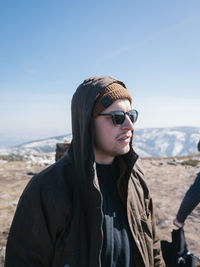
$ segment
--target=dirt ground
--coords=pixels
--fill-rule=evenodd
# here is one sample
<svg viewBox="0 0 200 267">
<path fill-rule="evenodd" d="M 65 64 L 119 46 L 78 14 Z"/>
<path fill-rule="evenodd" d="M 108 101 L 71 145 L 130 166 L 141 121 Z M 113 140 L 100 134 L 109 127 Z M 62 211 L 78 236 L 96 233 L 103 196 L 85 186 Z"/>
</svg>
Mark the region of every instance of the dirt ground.
<svg viewBox="0 0 200 267">
<path fill-rule="evenodd" d="M 174 227 L 173 226 L 172 221 L 175 216 L 182 199 L 185 193 L 194 180 L 197 174 L 200 170 L 200 164 L 194 167 L 190 166 L 184 166 L 180 164 L 179 160 L 174 158 L 170 159 L 164 158 L 166 159 L 141 159 L 145 173 L 147 182 L 149 185 L 152 196 L 154 200 L 154 204 L 156 216 L 158 232 L 161 240 L 166 240 L 171 242 L 171 232 Z M 11 222 L 20 196 L 25 186 L 32 176 L 46 167 L 47 166 L 31 165 L 30 163 L 13 161 L 12 162 L 0 161 L 0 267 L 3 266 L 6 242 Z M 190 251 L 200 257 L 200 205 L 198 205 L 187 220 L 184 229 L 186 238 Z"/>
<path fill-rule="evenodd" d="M 190 186 L 193 182 L 198 172 L 200 172 L 200 163 L 197 167 L 188 166 L 184 166 L 179 163 L 177 163 L 173 160 L 166 159 L 162 160 L 159 159 L 155 160 L 143 160 L 142 163 L 144 167 L 146 178 L 150 188 L 152 197 L 153 197 L 156 216 L 158 230 L 161 240 L 166 240 L 171 242 L 171 231 L 177 227 L 174 227 L 172 222 L 175 217 L 182 199 L 184 197 L 185 193 Z M 185 224 L 184 229 L 186 240 L 188 244 L 189 250 L 200 257 L 200 205 L 198 205 L 188 217 Z"/>
</svg>

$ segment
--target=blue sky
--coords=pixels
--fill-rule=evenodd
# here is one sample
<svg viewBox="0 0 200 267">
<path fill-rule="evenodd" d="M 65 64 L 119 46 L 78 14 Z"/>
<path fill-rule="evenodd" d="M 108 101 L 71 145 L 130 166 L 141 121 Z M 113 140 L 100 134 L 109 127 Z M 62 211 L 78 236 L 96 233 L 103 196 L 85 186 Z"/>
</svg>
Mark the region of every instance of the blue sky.
<svg viewBox="0 0 200 267">
<path fill-rule="evenodd" d="M 70 106 L 71 98 L 76 88 L 85 78 L 95 75 L 109 75 L 121 80 L 125 83 L 132 95 L 134 107 L 139 110 L 139 119 L 135 127 L 141 128 L 152 127 L 183 126 L 200 126 L 199 120 L 200 110 L 200 20 L 199 12 L 200 8 L 200 0 L 127 0 L 77 1 L 61 0 L 57 1 L 49 0 L 23 0 L 13 1 L 1 0 L 0 5 L 0 147 L 14 145 L 30 140 L 65 134 L 71 132 L 70 117 Z"/>
</svg>

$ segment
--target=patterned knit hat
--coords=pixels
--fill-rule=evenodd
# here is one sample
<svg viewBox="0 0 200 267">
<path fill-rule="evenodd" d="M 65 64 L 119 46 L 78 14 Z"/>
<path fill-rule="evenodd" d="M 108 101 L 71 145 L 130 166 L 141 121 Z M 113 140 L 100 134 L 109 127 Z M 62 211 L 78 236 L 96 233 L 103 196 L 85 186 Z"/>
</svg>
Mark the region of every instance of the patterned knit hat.
<svg viewBox="0 0 200 267">
<path fill-rule="evenodd" d="M 93 113 L 93 118 L 96 118 L 101 112 L 107 108 L 115 101 L 119 99 L 128 99 L 132 104 L 132 98 L 127 89 L 120 84 L 118 83 L 112 83 L 103 89 L 103 90 L 100 94 L 94 106 Z"/>
</svg>

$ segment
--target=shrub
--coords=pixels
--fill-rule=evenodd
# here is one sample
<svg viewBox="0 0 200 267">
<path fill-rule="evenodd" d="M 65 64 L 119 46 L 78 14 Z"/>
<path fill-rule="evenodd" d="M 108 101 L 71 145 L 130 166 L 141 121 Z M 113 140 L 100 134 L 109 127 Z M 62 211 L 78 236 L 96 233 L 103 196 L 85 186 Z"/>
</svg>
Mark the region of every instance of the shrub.
<svg viewBox="0 0 200 267">
<path fill-rule="evenodd" d="M 199 160 L 190 159 L 185 161 L 184 161 L 180 164 L 184 165 L 193 166 L 197 166 L 200 162 Z"/>
<path fill-rule="evenodd" d="M 10 154 L 8 155 L 0 155 L 0 160 L 13 161 L 23 161 L 24 159 L 25 158 L 21 155 L 14 154 Z"/>
</svg>

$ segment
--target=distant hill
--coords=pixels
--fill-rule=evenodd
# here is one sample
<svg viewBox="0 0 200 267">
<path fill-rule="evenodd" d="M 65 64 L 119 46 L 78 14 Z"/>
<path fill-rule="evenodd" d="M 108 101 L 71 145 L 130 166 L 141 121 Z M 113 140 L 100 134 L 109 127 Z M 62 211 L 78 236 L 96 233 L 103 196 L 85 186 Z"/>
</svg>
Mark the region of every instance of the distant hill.
<svg viewBox="0 0 200 267">
<path fill-rule="evenodd" d="M 179 156 L 183 156 L 197 153 L 197 144 L 200 139 L 200 127 L 171 127 L 167 128 L 154 128 L 136 129 L 134 133 L 133 146 L 136 152 L 142 157 L 162 157 Z M 70 134 L 63 136 L 58 136 L 40 140 L 33 141 L 10 148 L 4 149 L 0 149 L 0 155 L 16 154 L 21 155 L 26 157 L 40 154 L 45 153 L 51 153 L 55 152 L 56 147 L 56 143 L 70 142 L 72 137 Z"/>
<path fill-rule="evenodd" d="M 0 149 L 0 155 L 6 156 L 0 158 L 4 159 L 5 158 L 6 160 L 10 158 L 18 160 L 18 159 L 22 158 L 27 160 L 31 162 L 31 163 L 42 164 L 52 164 L 55 160 L 56 143 L 70 142 L 71 140 L 71 134 L 67 134 L 69 135 L 59 136 L 44 139 L 27 142 L 23 144 L 7 148 Z"/>
<path fill-rule="evenodd" d="M 200 127 L 170 127 L 166 128 L 156 128 L 136 129 L 133 140 L 133 146 L 140 156 L 145 157 L 147 156 L 156 157 L 184 156 L 197 153 L 197 144 L 200 139 Z"/>
</svg>

